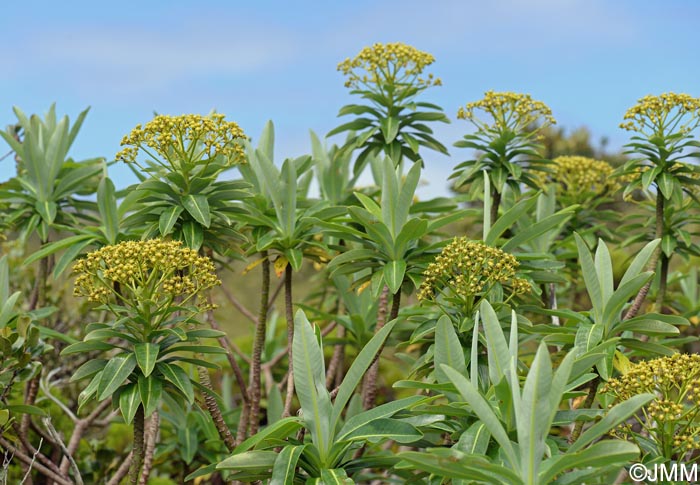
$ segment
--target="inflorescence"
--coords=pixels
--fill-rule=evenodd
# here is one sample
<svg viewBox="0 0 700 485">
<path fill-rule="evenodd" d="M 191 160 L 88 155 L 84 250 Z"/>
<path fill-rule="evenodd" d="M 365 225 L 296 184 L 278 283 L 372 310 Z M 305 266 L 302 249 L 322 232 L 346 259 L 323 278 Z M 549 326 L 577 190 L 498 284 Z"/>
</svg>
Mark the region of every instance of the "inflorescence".
<svg viewBox="0 0 700 485">
<path fill-rule="evenodd" d="M 610 164 L 604 161 L 581 156 L 561 156 L 552 160 L 551 173 L 539 172 L 542 183 L 552 182 L 556 184 L 558 192 L 575 196 L 588 195 L 597 196 L 612 193 L 621 188 L 618 179 L 612 178 L 614 169 Z"/>
<path fill-rule="evenodd" d="M 424 69 L 435 61 L 432 55 L 402 43 L 376 43 L 370 47 L 366 47 L 353 59 L 348 58 L 339 64 L 338 68 L 347 78 L 345 87 L 357 88 L 361 85 L 382 85 L 386 84 L 399 85 L 411 85 L 416 84 L 423 86 L 441 85 L 440 79 L 435 77 L 431 74 L 421 77 Z"/>
<path fill-rule="evenodd" d="M 464 237 L 458 237 L 448 244 L 428 267 L 424 274 L 425 278 L 418 293 L 418 298 L 422 300 L 433 300 L 441 293 L 466 299 L 488 292 L 497 283 L 508 286 L 512 289 L 512 294 L 522 294 L 530 290 L 529 284 L 525 279 L 516 277 L 516 273 L 519 263 L 514 256 L 497 248 L 489 246 L 479 241 L 471 241 Z"/>
<path fill-rule="evenodd" d="M 157 154 L 171 163 L 182 162 L 194 163 L 200 160 L 212 158 L 222 154 L 230 164 L 245 162 L 245 153 L 240 141 L 246 137 L 242 129 L 234 122 L 225 121 L 224 114 L 215 113 L 209 116 L 191 114 L 176 116 L 158 115 L 143 127 L 139 124 L 122 140 L 120 145 L 124 147 L 115 157 L 126 162 L 135 162 L 139 150 L 143 150 L 153 158 Z"/>
<path fill-rule="evenodd" d="M 532 132 L 557 123 L 550 108 L 541 101 L 533 100 L 530 95 L 510 92 L 495 92 L 491 90 L 485 93 L 484 98 L 478 101 L 469 103 L 464 107 L 458 109 L 457 118 L 470 121 L 481 129 L 511 130 L 516 132 L 528 129 Z M 481 110 L 492 118 L 492 123 L 478 120 L 475 114 L 475 110 Z"/>
<path fill-rule="evenodd" d="M 628 109 L 624 117 L 625 122 L 621 123 L 620 127 L 629 131 L 635 131 L 647 135 L 668 135 L 676 132 L 687 133 L 691 131 L 700 124 L 700 98 L 695 98 L 687 94 L 669 92 L 657 96 L 653 95 L 648 95 L 638 100 L 637 104 Z"/>
<path fill-rule="evenodd" d="M 700 426 L 694 421 L 700 409 L 700 355 L 675 354 L 668 356 L 633 364 L 626 374 L 608 381 L 602 389 L 602 393 L 608 393 L 614 396 L 616 402 L 622 402 L 642 393 L 652 393 L 658 397 L 642 408 L 643 419 L 641 424 L 657 442 L 666 439 L 664 435 L 670 428 L 672 436 L 670 440 L 676 453 L 682 454 L 694 450 L 700 449 Z M 625 439 L 633 438 L 633 429 L 629 423 L 625 423 L 616 429 L 615 434 Z"/>
<path fill-rule="evenodd" d="M 153 239 L 144 241 L 128 241 L 104 247 L 90 253 L 74 265 L 74 271 L 77 275 L 74 292 L 75 296 L 86 296 L 89 301 L 107 303 L 116 298 L 118 305 L 136 306 L 142 303 L 160 305 L 167 304 L 177 298 L 180 303 L 190 299 L 202 291 L 221 284 L 215 272 L 215 266 L 209 258 L 198 255 L 197 251 L 182 246 L 181 242 Z M 206 304 L 200 303 L 201 309 L 205 309 Z"/>
</svg>

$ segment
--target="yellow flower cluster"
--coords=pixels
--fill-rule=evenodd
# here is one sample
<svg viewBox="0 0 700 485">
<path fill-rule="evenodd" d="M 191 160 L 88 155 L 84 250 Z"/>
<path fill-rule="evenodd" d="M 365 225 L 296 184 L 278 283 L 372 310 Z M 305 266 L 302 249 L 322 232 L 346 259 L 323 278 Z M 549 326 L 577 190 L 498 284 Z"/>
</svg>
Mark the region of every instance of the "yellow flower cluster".
<svg viewBox="0 0 700 485">
<path fill-rule="evenodd" d="M 122 140 L 120 145 L 124 147 L 115 157 L 126 162 L 134 162 L 141 148 L 152 156 L 154 152 L 172 163 L 175 159 L 179 162 L 193 163 L 219 155 L 224 155 L 231 164 L 245 162 L 245 152 L 239 141 L 247 137 L 236 122 L 225 121 L 225 115 L 216 113 L 209 116 L 204 116 L 192 114 L 176 116 L 158 115 L 144 126 L 138 125 Z"/>
<path fill-rule="evenodd" d="M 409 84 L 416 83 L 424 86 L 441 85 L 441 80 L 430 74 L 426 77 L 420 77 L 424 69 L 435 61 L 432 55 L 402 43 L 376 43 L 370 47 L 366 47 L 353 59 L 348 58 L 339 64 L 338 68 L 347 78 L 345 86 L 355 88 L 362 84 Z"/>
<path fill-rule="evenodd" d="M 614 169 L 610 164 L 604 161 L 581 156 L 562 156 L 554 159 L 551 167 L 553 173 L 538 172 L 536 176 L 540 179 L 541 186 L 551 182 L 557 184 L 557 191 L 571 196 L 592 195 L 601 195 L 613 192 L 620 188 L 618 180 L 611 177 Z"/>
<path fill-rule="evenodd" d="M 475 110 L 480 110 L 491 116 L 493 120 L 493 128 L 500 129 L 509 129 L 513 131 L 518 131 L 528 128 L 532 128 L 536 125 L 537 130 L 556 123 L 550 108 L 541 101 L 533 100 L 530 95 L 510 92 L 495 92 L 491 90 L 485 93 L 484 98 L 478 101 L 470 103 L 458 109 L 457 118 L 474 122 L 479 127 L 488 127 L 489 125 L 475 119 Z"/>
<path fill-rule="evenodd" d="M 651 393 L 658 397 L 642 408 L 644 419 L 643 425 L 648 431 L 663 430 L 663 424 L 677 424 L 680 428 L 674 432 L 674 445 L 680 453 L 700 448 L 698 437 L 700 425 L 686 425 L 688 417 L 695 416 L 700 409 L 700 355 L 676 354 L 633 364 L 628 372 L 620 377 L 609 380 L 603 388 L 601 392 L 612 394 L 617 402 L 625 401 L 638 394 Z M 627 424 L 617 428 L 615 435 L 624 438 L 630 438 L 633 429 Z"/>
<path fill-rule="evenodd" d="M 422 300 L 429 299 L 434 299 L 436 295 L 446 290 L 454 295 L 465 299 L 488 291 L 495 282 L 510 286 L 513 294 L 521 294 L 529 291 L 530 287 L 527 281 L 515 276 L 519 264 L 516 258 L 500 249 L 489 246 L 479 241 L 471 241 L 464 237 L 458 237 L 448 244 L 428 267 L 424 273 L 424 280 L 418 292 L 418 298 Z"/>
<path fill-rule="evenodd" d="M 171 301 L 176 297 L 186 300 L 200 292 L 221 283 L 216 275 L 214 263 L 208 258 L 200 256 L 195 250 L 183 247 L 181 242 L 153 239 L 144 241 L 128 241 L 104 247 L 90 253 L 75 264 L 73 270 L 78 275 L 75 282 L 74 296 L 87 296 L 90 302 L 108 303 L 113 295 L 120 305 L 137 306 L 141 299 L 158 304 Z"/>
<path fill-rule="evenodd" d="M 700 98 L 695 98 L 687 94 L 669 92 L 657 96 L 653 95 L 648 95 L 638 100 L 637 104 L 628 109 L 624 117 L 625 122 L 621 123 L 620 127 L 626 130 L 646 133 L 648 129 L 653 133 L 660 133 L 669 128 L 674 132 L 686 133 L 698 126 L 700 122 Z M 679 122 L 686 117 L 685 124 Z"/>
</svg>

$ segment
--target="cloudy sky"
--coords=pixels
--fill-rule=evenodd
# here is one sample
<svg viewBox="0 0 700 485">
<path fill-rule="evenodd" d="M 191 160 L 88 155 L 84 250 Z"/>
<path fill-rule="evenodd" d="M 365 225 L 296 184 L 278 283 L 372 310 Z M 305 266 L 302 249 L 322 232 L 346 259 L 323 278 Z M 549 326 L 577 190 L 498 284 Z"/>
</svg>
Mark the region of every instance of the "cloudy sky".
<svg viewBox="0 0 700 485">
<path fill-rule="evenodd" d="M 339 107 L 351 101 L 336 63 L 372 43 L 401 41 L 432 53 L 437 59 L 432 70 L 445 84 L 427 91 L 423 99 L 442 105 L 451 119 L 460 105 L 480 98 L 487 89 L 527 92 L 549 104 L 562 127 L 589 126 L 595 137 L 608 136 L 613 147 L 623 145 L 627 135 L 617 128 L 625 109 L 643 95 L 679 90 L 700 97 L 700 56 L 697 26 L 700 19 L 700 2 L 677 0 L 517 0 L 349 1 L 345 2 L 219 1 L 28 1 L 3 2 L 0 18 L 0 126 L 14 122 L 13 105 L 27 112 L 43 112 L 55 101 L 59 113 L 75 118 L 81 109 L 91 105 L 91 111 L 71 153 L 77 158 L 96 156 L 114 157 L 121 139 L 136 124 L 148 121 L 155 111 L 169 114 L 223 112 L 255 139 L 268 119 L 275 121 L 279 155 L 297 156 L 309 151 L 309 128 L 323 135 L 342 121 L 335 118 Z M 452 158 L 428 156 L 424 178 L 431 183 L 424 191 L 432 195 L 444 191 L 446 175 L 468 154 L 452 148 Z M 437 129 L 438 137 L 449 146 L 469 129 L 462 120 Z M 126 167 L 114 166 L 110 173 L 120 187 L 133 181 Z M 0 161 L 0 181 L 12 175 L 13 163 Z"/>
</svg>

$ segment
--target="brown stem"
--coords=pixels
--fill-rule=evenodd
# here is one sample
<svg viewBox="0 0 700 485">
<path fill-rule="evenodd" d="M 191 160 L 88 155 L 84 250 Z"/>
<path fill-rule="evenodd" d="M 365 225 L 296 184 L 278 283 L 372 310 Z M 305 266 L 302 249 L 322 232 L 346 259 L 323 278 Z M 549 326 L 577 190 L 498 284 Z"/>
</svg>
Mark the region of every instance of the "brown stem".
<svg viewBox="0 0 700 485">
<path fill-rule="evenodd" d="M 224 420 L 222 413 L 213 394 L 213 389 L 209 375 L 206 369 L 200 366 L 198 370 L 200 382 L 204 387 L 211 391 L 211 393 L 207 392 L 204 393 L 204 399 L 207 410 L 211 416 L 220 437 L 221 437 L 229 451 L 232 451 L 236 445 L 235 440 Z"/>
<path fill-rule="evenodd" d="M 586 409 L 591 409 L 593 405 L 596 396 L 598 385 L 601 377 L 597 376 L 589 382 L 589 386 L 588 394 L 584 403 L 583 408 Z M 584 423 L 581 419 L 581 421 L 577 421 L 575 426 L 569 438 L 569 444 L 573 444 L 580 436 L 582 432 Z"/>
<path fill-rule="evenodd" d="M 660 272 L 659 287 L 657 295 L 656 304 L 656 308 L 659 313 L 664 313 L 663 308 L 667 286 L 668 272 L 669 268 L 670 258 L 666 256 L 666 254 L 662 252 L 660 258 Z"/>
<path fill-rule="evenodd" d="M 283 279 L 276 287 L 274 291 L 270 297 L 268 301 L 268 313 L 275 301 L 284 287 L 285 286 L 285 282 Z"/>
<path fill-rule="evenodd" d="M 345 343 L 342 341 L 345 337 L 345 326 L 339 325 L 337 333 L 337 337 L 341 342 L 335 345 L 332 357 L 330 359 L 326 374 L 326 387 L 330 390 L 334 385 L 338 373 L 342 371 L 342 364 L 344 360 L 345 352 Z"/>
<path fill-rule="evenodd" d="M 137 485 L 141 472 L 142 465 L 144 460 L 144 437 L 145 419 L 143 406 L 139 405 L 134 418 L 133 425 L 133 456 L 131 466 L 130 465 L 128 480 L 131 485 Z"/>
<path fill-rule="evenodd" d="M 291 409 L 294 392 L 293 367 L 293 352 L 294 322 L 292 298 L 292 266 L 288 263 L 285 269 L 285 285 L 284 289 L 285 297 L 285 311 L 287 323 L 288 350 L 287 348 L 288 360 L 287 391 L 283 413 L 282 417 L 289 417 L 291 414 Z"/>
<path fill-rule="evenodd" d="M 133 461 L 133 451 L 127 455 L 115 473 L 112 477 L 105 485 L 119 485 L 122 480 L 127 474 Z"/>
<path fill-rule="evenodd" d="M 244 316 L 249 320 L 254 323 L 256 323 L 256 319 L 255 315 L 236 298 L 226 287 L 222 285 L 220 289 L 228 301 Z"/>
<path fill-rule="evenodd" d="M 378 357 L 381 349 L 374 358 L 364 378 L 362 391 L 363 409 L 369 409 L 373 407 L 376 396 L 376 382 L 378 375 L 378 368 L 379 364 Z M 386 322 L 389 289 L 385 285 L 380 296 L 377 317 L 377 322 L 375 326 L 375 334 L 382 329 Z M 392 312 L 394 309 L 392 304 Z M 400 290 L 397 294 L 400 294 Z"/>
<path fill-rule="evenodd" d="M 501 193 L 494 187 L 492 190 L 491 211 L 490 209 L 491 221 L 492 226 L 496 221 L 498 217 L 498 213 L 500 205 L 501 199 Z"/>
<path fill-rule="evenodd" d="M 259 425 L 259 418 L 261 395 L 261 362 L 262 352 L 265 344 L 266 330 L 266 325 L 268 313 L 268 304 L 270 289 L 270 264 L 267 251 L 262 252 L 263 261 L 261 266 L 262 276 L 260 303 L 253 348 L 252 363 L 250 369 L 250 395 L 249 434 L 252 435 L 258 432 Z"/>
<path fill-rule="evenodd" d="M 39 390 L 41 369 L 36 375 L 28 381 L 25 395 L 24 404 L 32 406 L 35 402 Z M 20 439 L 28 440 L 28 433 L 30 421 L 30 415 L 25 413 L 22 417 L 20 427 Z"/>
<path fill-rule="evenodd" d="M 111 400 L 104 400 L 85 418 L 77 421 L 67 446 L 67 451 L 69 456 L 73 456 L 77 450 L 80 442 L 85 432 L 94 421 L 107 409 L 111 406 Z M 66 456 L 61 460 L 60 469 L 61 473 L 66 474 L 71 464 Z"/>
<path fill-rule="evenodd" d="M 14 446 L 4 438 L 0 436 L 0 446 L 16 457 L 26 465 L 33 468 L 43 475 L 60 485 L 73 485 L 73 482 L 48 468 L 40 463 L 35 462 L 32 458 Z"/>
<path fill-rule="evenodd" d="M 247 427 L 243 424 L 248 423 L 248 414 L 251 408 L 245 402 L 241 407 L 241 415 L 239 421 L 239 426 L 237 430 L 236 441 L 238 443 L 240 443 L 246 439 L 247 431 Z"/>
<path fill-rule="evenodd" d="M 149 427 L 145 439 L 146 446 L 142 473 L 139 479 L 139 485 L 147 485 L 150 474 L 152 470 L 155 447 L 157 441 L 160 421 L 158 411 L 154 411 L 150 418 Z"/>
<path fill-rule="evenodd" d="M 43 417 L 42 420 L 48 432 L 57 446 L 59 451 L 63 453 L 68 460 L 74 474 L 74 479 L 77 485 L 83 485 L 84 483 L 78 466 L 73 457 L 71 452 L 67 449 L 66 445 L 62 441 L 60 435 L 53 425 L 51 421 L 50 417 Z M 65 475 L 66 473 L 61 472 Z"/>
<path fill-rule="evenodd" d="M 218 341 L 226 351 L 227 359 L 234 373 L 235 378 L 239 387 L 244 403 L 248 403 L 249 399 L 243 373 L 233 354 L 233 344 L 226 335 L 219 338 Z M 220 331 L 220 328 L 214 317 L 212 309 L 206 312 L 207 321 L 214 330 Z"/>
</svg>

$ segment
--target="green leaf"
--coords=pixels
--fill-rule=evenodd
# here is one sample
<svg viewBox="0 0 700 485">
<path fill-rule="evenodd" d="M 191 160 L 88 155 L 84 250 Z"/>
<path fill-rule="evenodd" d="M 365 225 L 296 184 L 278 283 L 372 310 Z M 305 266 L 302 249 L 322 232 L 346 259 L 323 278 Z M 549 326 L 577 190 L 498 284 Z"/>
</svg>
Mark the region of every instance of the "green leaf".
<svg viewBox="0 0 700 485">
<path fill-rule="evenodd" d="M 51 225 L 54 221 L 57 214 L 57 206 L 55 202 L 51 201 L 42 201 L 40 200 L 35 203 L 35 208 L 41 217 L 47 224 Z"/>
<path fill-rule="evenodd" d="M 94 375 L 104 369 L 104 368 L 108 362 L 106 359 L 93 359 L 88 361 L 82 365 L 71 375 L 70 382 L 74 382 Z"/>
<path fill-rule="evenodd" d="M 192 217 L 204 227 L 209 228 L 211 223 L 211 215 L 208 201 L 205 195 L 194 195 L 190 194 L 182 197 L 182 205 Z"/>
<path fill-rule="evenodd" d="M 136 359 L 133 353 L 126 356 L 118 356 L 111 359 L 105 366 L 97 390 L 98 400 L 105 399 L 115 392 L 127 379 L 136 366 Z"/>
<path fill-rule="evenodd" d="M 141 404 L 141 401 L 137 384 L 133 383 L 126 386 L 122 391 L 119 397 L 119 405 L 122 416 L 127 424 L 131 424 L 138 409 Z"/>
<path fill-rule="evenodd" d="M 110 178 L 104 177 L 100 182 L 98 186 L 97 198 L 98 208 L 102 221 L 102 226 L 106 239 L 109 244 L 115 244 L 119 231 L 119 222 L 117 208 L 117 204 L 115 187 Z"/>
<path fill-rule="evenodd" d="M 345 441 L 349 435 L 353 434 L 358 429 L 375 420 L 390 417 L 397 413 L 408 409 L 414 405 L 424 400 L 426 396 L 412 396 L 410 397 L 401 399 L 384 404 L 360 413 L 348 418 L 344 425 L 335 437 L 336 442 Z M 339 409 L 336 399 L 335 411 Z"/>
<path fill-rule="evenodd" d="M 596 267 L 590 252 L 583 239 L 576 233 L 574 234 L 578 250 L 579 259 L 579 263 L 581 267 L 586 287 L 592 303 L 595 315 L 595 321 L 600 322 L 602 318 L 603 307 L 606 302 L 602 300 L 603 296 L 598 277 L 596 273 Z"/>
<path fill-rule="evenodd" d="M 495 245 L 499 237 L 507 230 L 511 227 L 534 207 L 537 202 L 537 197 L 532 197 L 521 200 L 499 217 L 497 221 L 493 224 L 484 241 L 488 245 Z"/>
<path fill-rule="evenodd" d="M 293 248 L 283 251 L 293 269 L 296 271 L 300 271 L 303 261 L 303 253 L 300 249 Z"/>
<path fill-rule="evenodd" d="M 529 370 L 523 389 L 520 405 L 516 410 L 517 420 L 517 431 L 521 463 L 521 473 L 526 483 L 536 483 L 540 464 L 545 452 L 545 441 L 549 433 L 550 418 L 553 414 L 551 408 L 550 390 L 553 376 L 551 362 L 546 344 L 541 343 Z M 559 402 L 556 402 L 555 406 L 559 407 Z"/>
<path fill-rule="evenodd" d="M 442 370 L 441 365 L 444 364 L 449 366 L 461 374 L 466 375 L 467 371 L 465 360 L 464 352 L 458 336 L 450 319 L 447 315 L 443 315 L 438 319 L 435 332 L 435 347 L 434 360 L 435 374 L 436 378 L 439 383 L 444 383 L 449 381 L 447 377 Z"/>
<path fill-rule="evenodd" d="M 462 375 L 455 370 L 443 364 L 442 369 L 461 395 L 470 406 L 479 419 L 486 426 L 493 437 L 501 447 L 509 466 L 513 469 L 519 469 L 518 458 L 509 438 L 505 430 L 490 405 L 472 384 Z"/>
<path fill-rule="evenodd" d="M 195 250 L 199 250 L 203 242 L 204 238 L 203 230 L 201 225 L 193 221 L 186 221 L 182 226 L 182 232 L 186 245 L 190 248 Z"/>
<path fill-rule="evenodd" d="M 313 330 L 303 311 L 301 309 L 296 312 L 294 323 L 293 352 L 293 373 L 295 386 L 301 407 L 304 421 L 310 432 L 312 439 L 323 459 L 332 445 L 330 425 L 332 407 L 330 397 L 325 385 L 325 372 L 324 357 Z"/>
<path fill-rule="evenodd" d="M 94 351 L 106 351 L 115 348 L 115 346 L 106 342 L 96 341 L 87 341 L 83 342 L 78 342 L 70 345 L 63 349 L 60 355 L 68 355 L 78 353 L 82 353 Z"/>
<path fill-rule="evenodd" d="M 455 448 L 462 452 L 472 455 L 485 455 L 487 450 L 490 439 L 490 434 L 485 424 L 480 422 L 474 422 L 468 429 L 463 432 L 455 446 Z"/>
<path fill-rule="evenodd" d="M 599 438 L 621 423 L 643 406 L 657 397 L 652 394 L 646 393 L 636 395 L 629 399 L 618 404 L 608 411 L 604 418 L 586 430 L 571 446 L 568 451 L 572 453 L 580 450 L 590 443 Z"/>
<path fill-rule="evenodd" d="M 154 376 L 147 377 L 139 376 L 138 379 L 138 387 L 141 398 L 141 402 L 143 403 L 145 416 L 149 416 L 152 412 L 156 410 L 160 402 L 162 394 L 163 384 L 161 380 Z"/>
<path fill-rule="evenodd" d="M 481 320 L 483 324 L 488 352 L 488 366 L 490 381 L 495 384 L 501 381 L 510 365 L 510 362 L 512 357 L 497 315 L 488 301 L 484 299 L 480 305 L 480 310 Z"/>
<path fill-rule="evenodd" d="M 306 446 L 304 445 L 288 445 L 283 448 L 275 460 L 272 470 L 270 485 L 293 485 L 296 472 L 296 467 L 299 459 Z"/>
<path fill-rule="evenodd" d="M 363 377 L 365 373 L 370 366 L 378 352 L 383 348 L 384 343 L 396 324 L 398 320 L 392 320 L 379 330 L 361 350 L 346 373 L 342 383 L 339 387 L 332 409 L 332 413 L 330 429 L 331 433 L 335 433 L 343 411 Z M 347 424 L 343 429 L 347 428 Z"/>
<path fill-rule="evenodd" d="M 183 211 L 184 210 L 182 206 L 174 205 L 163 211 L 159 218 L 159 231 L 161 236 L 167 236 L 172 230 L 178 219 Z"/>
<path fill-rule="evenodd" d="M 141 369 L 145 377 L 149 376 L 153 370 L 157 361 L 160 348 L 158 344 L 148 343 L 140 343 L 134 345 L 134 351 L 138 365 Z"/>
<path fill-rule="evenodd" d="M 388 145 L 393 142 L 396 137 L 398 133 L 399 127 L 399 119 L 389 116 L 380 120 L 380 128 L 382 132 L 384 139 L 384 143 Z"/>
<path fill-rule="evenodd" d="M 157 368 L 165 378 L 168 381 L 183 393 L 188 403 L 193 403 L 194 399 L 194 393 L 191 381 L 185 370 L 175 364 L 170 364 L 161 362 L 156 364 Z"/>
<path fill-rule="evenodd" d="M 267 470 L 273 468 L 278 455 L 275 451 L 253 450 L 231 456 L 223 460 L 215 467 L 218 469 L 229 469 L 245 471 Z"/>
<path fill-rule="evenodd" d="M 303 427 L 298 417 L 290 417 L 281 419 L 270 425 L 244 441 L 234 449 L 234 454 L 242 453 L 258 446 L 265 446 L 268 440 L 277 442 L 286 439 Z"/>
<path fill-rule="evenodd" d="M 595 255 L 595 266 L 600 286 L 602 302 L 605 308 L 614 290 L 614 281 L 612 263 L 608 249 L 604 242 L 599 239 Z"/>
<path fill-rule="evenodd" d="M 538 483 L 550 483 L 550 481 L 567 470 L 591 467 L 602 471 L 608 466 L 617 465 L 622 466 L 639 457 L 639 449 L 636 445 L 618 440 L 606 440 L 594 444 L 584 450 L 574 453 L 570 452 L 553 457 L 545 462 Z"/>
<path fill-rule="evenodd" d="M 412 443 L 421 439 L 424 435 L 410 424 L 405 422 L 387 418 L 380 418 L 373 420 L 345 435 L 343 439 L 353 441 L 367 441 L 375 443 L 385 439 L 391 439 L 399 443 Z"/>
<path fill-rule="evenodd" d="M 619 287 L 623 285 L 631 279 L 641 273 L 646 267 L 654 252 L 660 243 L 660 239 L 655 239 L 644 246 L 642 250 L 638 252 L 630 265 L 627 269 L 619 283 Z"/>
<path fill-rule="evenodd" d="M 354 485 L 354 481 L 348 477 L 347 472 L 341 468 L 335 469 L 321 469 L 321 477 L 316 479 L 316 485 Z"/>
<path fill-rule="evenodd" d="M 405 260 L 399 260 L 397 261 L 389 261 L 384 267 L 383 271 L 384 279 L 391 293 L 395 294 L 400 291 L 405 274 L 407 265 Z"/>
<path fill-rule="evenodd" d="M 92 239 L 92 236 L 88 235 L 76 235 L 59 240 L 45 245 L 40 249 L 24 260 L 23 265 L 28 265 L 60 250 L 66 248 L 71 247 L 81 242 Z"/>
</svg>

